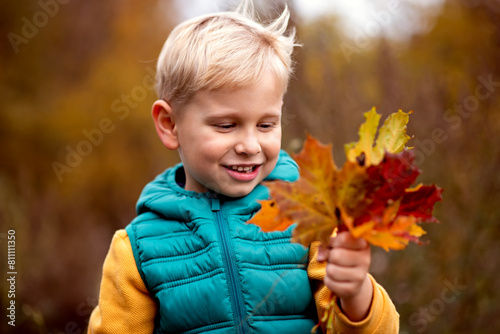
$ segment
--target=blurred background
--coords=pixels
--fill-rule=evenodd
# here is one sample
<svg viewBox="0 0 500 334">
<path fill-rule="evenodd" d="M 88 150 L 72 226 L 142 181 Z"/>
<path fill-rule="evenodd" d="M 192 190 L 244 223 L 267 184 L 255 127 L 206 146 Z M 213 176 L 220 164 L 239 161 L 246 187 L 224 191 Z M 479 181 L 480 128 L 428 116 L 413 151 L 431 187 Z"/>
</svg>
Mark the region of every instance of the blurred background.
<svg viewBox="0 0 500 334">
<path fill-rule="evenodd" d="M 111 0 L 106 1 L 33 0 L 0 2 L 0 220 L 2 333 L 84 333 L 91 310 L 97 303 L 102 264 L 115 230 L 125 227 L 135 215 L 134 205 L 143 186 L 166 168 L 179 161 L 175 152 L 166 151 L 156 136 L 149 110 L 154 99 L 153 78 L 157 56 L 170 30 L 180 21 L 203 13 L 235 8 L 235 0 L 151 1 Z M 343 144 L 357 139 L 357 130 L 366 111 L 375 106 L 384 116 L 400 109 L 413 112 L 408 129 L 422 173 L 419 182 L 435 183 L 444 188 L 444 201 L 435 206 L 439 224 L 426 224 L 428 246 L 412 245 L 400 252 L 373 251 L 372 274 L 388 291 L 401 316 L 401 333 L 500 333 L 499 265 L 500 249 L 500 6 L 499 0 L 427 0 L 347 1 L 321 0 L 255 1 L 264 20 L 274 17 L 288 3 L 301 47 L 295 50 L 296 70 L 285 99 L 283 122 L 283 147 L 291 153 L 299 150 L 307 132 L 333 146 L 338 167 L 344 162 Z M 7 259 L 8 230 L 15 232 L 15 283 L 16 327 L 9 326 L 5 312 L 10 304 Z"/>
</svg>

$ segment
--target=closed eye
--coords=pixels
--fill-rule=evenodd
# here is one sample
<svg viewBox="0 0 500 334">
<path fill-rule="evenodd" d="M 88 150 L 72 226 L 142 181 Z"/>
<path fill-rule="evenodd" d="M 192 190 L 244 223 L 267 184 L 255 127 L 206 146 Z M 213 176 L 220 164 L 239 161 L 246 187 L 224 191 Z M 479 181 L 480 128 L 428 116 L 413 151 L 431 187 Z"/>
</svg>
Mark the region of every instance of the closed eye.
<svg viewBox="0 0 500 334">
<path fill-rule="evenodd" d="M 276 127 L 276 123 L 272 122 L 268 122 L 264 123 L 261 123 L 257 126 L 263 130 L 270 130 Z"/>
<path fill-rule="evenodd" d="M 217 130 L 222 131 L 228 131 L 234 128 L 237 125 L 234 123 L 221 123 L 219 124 L 214 124 L 214 126 Z"/>
</svg>

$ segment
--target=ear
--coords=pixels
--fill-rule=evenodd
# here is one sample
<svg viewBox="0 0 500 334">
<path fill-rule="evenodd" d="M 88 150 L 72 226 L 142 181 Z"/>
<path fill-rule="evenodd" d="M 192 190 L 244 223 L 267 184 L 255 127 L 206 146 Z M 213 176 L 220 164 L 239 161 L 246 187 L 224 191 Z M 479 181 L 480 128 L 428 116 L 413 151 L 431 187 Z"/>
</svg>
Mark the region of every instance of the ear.
<svg viewBox="0 0 500 334">
<path fill-rule="evenodd" d="M 168 102 L 161 100 L 157 100 L 159 101 L 154 102 L 152 109 L 152 115 L 155 125 L 156 130 L 159 137 L 162 142 L 168 149 L 172 150 L 176 150 L 179 146 L 176 123 L 173 116 L 173 112 L 172 108 Z"/>
</svg>

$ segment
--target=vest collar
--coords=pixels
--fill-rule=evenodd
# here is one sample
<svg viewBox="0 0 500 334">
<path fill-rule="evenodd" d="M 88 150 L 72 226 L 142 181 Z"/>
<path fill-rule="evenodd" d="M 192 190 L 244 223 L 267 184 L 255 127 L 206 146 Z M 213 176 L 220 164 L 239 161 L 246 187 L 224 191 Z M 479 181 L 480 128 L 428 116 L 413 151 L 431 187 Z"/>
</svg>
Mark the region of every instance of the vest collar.
<svg viewBox="0 0 500 334">
<path fill-rule="evenodd" d="M 188 191 L 183 188 L 184 176 L 184 169 L 182 163 L 168 169 L 159 175 L 143 189 L 136 206 L 137 213 L 154 212 L 160 215 L 173 219 L 179 218 L 182 222 L 194 218 L 191 214 L 197 211 L 205 211 L 210 204 L 210 200 L 215 196 L 239 211 L 247 212 L 255 210 L 261 206 L 255 200 L 264 199 L 268 197 L 268 191 L 266 187 L 259 185 L 249 194 L 240 198 L 229 198 L 209 192 L 200 193 L 192 191 Z M 265 181 L 280 180 L 291 182 L 296 181 L 299 176 L 298 166 L 295 162 L 285 151 L 281 151 L 279 157 L 277 165 Z"/>
</svg>

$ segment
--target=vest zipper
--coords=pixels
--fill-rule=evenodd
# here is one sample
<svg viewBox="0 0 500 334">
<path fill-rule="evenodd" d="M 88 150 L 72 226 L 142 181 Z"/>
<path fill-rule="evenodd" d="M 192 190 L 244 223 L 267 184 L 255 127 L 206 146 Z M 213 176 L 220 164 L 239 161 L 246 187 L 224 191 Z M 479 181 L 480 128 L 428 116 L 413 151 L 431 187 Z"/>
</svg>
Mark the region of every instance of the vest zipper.
<svg viewBox="0 0 500 334">
<path fill-rule="evenodd" d="M 230 238 L 227 223 L 220 209 L 220 202 L 218 198 L 212 198 L 212 211 L 215 213 L 218 231 L 222 247 L 224 264 L 226 268 L 227 277 L 230 286 L 231 300 L 236 319 L 236 329 L 238 334 L 250 333 L 248 326 L 242 292 L 238 275 L 238 271 L 236 267 L 236 261 L 234 257 L 234 252 Z"/>
</svg>

